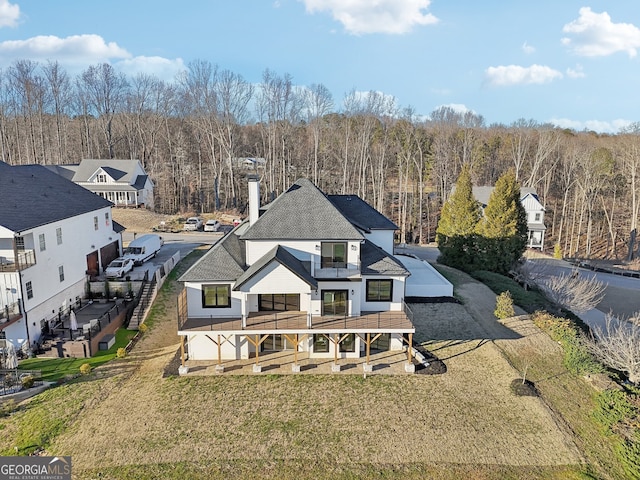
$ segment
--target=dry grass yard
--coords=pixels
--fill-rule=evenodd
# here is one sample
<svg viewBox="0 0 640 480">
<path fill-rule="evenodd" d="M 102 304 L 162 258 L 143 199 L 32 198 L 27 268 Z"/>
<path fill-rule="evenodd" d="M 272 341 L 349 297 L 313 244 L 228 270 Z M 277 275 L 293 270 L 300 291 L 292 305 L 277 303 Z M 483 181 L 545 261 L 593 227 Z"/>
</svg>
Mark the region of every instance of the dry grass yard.
<svg viewBox="0 0 640 480">
<path fill-rule="evenodd" d="M 92 398 L 67 430 L 53 442 L 49 453 L 71 455 L 78 478 L 92 478 L 100 473 L 102 478 L 135 478 L 161 471 L 164 478 L 188 476 L 234 478 L 270 476 L 274 478 L 364 476 L 377 472 L 401 478 L 430 474 L 439 478 L 455 478 L 460 474 L 492 478 L 565 478 L 576 473 L 583 459 L 572 439 L 540 398 L 513 396 L 508 385 L 518 375 L 496 346 L 495 341 L 521 341 L 520 335 L 492 320 L 485 325 L 475 320 L 464 305 L 450 304 L 418 305 L 420 340 L 447 365 L 446 373 L 439 375 L 390 376 L 328 375 L 291 375 L 162 377 L 163 369 L 175 354 L 178 340 L 171 306 L 177 288 L 161 297 L 152 327 L 126 360 L 108 366 L 96 382 L 104 382 L 99 398 Z M 547 337 L 534 332 L 528 336 L 545 348 L 556 347 Z M 464 295 L 474 295 L 475 283 L 462 288 Z"/>
<path fill-rule="evenodd" d="M 176 282 L 168 282 L 152 312 L 151 327 L 127 358 L 105 365 L 87 381 L 69 385 L 69 398 L 78 398 L 76 408 L 69 413 L 65 427 L 49 442 L 48 455 L 72 455 L 74 478 L 142 479 L 165 478 L 402 478 L 541 479 L 590 478 L 584 472 L 599 471 L 599 466 L 586 466 L 583 444 L 541 397 L 516 397 L 510 390 L 519 353 L 534 347 L 536 357 L 558 361 L 558 346 L 526 319 L 518 317 L 500 325 L 491 315 L 496 299 L 485 287 L 470 280 L 461 283 L 457 292 L 466 305 L 449 303 L 413 305 L 418 312 L 417 339 L 446 364 L 446 373 L 431 375 L 312 375 L 236 375 L 163 377 L 163 371 L 175 355 L 178 345 L 175 316 Z M 178 268 L 182 272 L 193 258 L 188 257 Z M 5 450 L 10 440 L 4 439 L 0 445 Z M 16 434 L 9 425 L 3 433 Z"/>
</svg>

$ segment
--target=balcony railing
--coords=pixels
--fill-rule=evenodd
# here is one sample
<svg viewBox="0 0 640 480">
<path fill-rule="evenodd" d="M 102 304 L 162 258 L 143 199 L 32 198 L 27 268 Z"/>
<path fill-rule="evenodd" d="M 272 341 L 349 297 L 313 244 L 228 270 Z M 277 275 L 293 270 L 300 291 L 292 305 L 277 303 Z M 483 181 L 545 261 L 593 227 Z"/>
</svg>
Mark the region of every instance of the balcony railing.
<svg viewBox="0 0 640 480">
<path fill-rule="evenodd" d="M 0 272 L 12 272 L 21 271 L 27 268 L 36 264 L 36 258 L 34 250 L 27 250 L 23 251 L 19 251 L 15 258 L 4 257 L 0 257 Z"/>
<path fill-rule="evenodd" d="M 314 278 L 345 278 L 360 274 L 361 262 L 352 262 L 348 263 L 344 262 L 335 262 L 319 261 L 314 263 Z"/>
<path fill-rule="evenodd" d="M 260 331 L 289 330 L 327 330 L 334 331 L 351 330 L 412 329 L 413 325 L 408 314 L 401 311 L 391 312 L 364 312 L 360 315 L 342 316 L 329 316 L 311 315 L 307 312 L 256 312 L 244 317 L 240 316 L 231 317 L 197 317 L 187 318 L 183 312 L 178 318 L 179 330 L 212 331 Z"/>
</svg>

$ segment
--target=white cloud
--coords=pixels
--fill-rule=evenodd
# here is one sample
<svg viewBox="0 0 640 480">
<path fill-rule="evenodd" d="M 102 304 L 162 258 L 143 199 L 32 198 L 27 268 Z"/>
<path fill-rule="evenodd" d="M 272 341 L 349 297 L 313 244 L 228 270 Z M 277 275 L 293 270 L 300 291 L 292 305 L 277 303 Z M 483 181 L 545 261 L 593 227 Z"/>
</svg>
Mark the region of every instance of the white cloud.
<svg viewBox="0 0 640 480">
<path fill-rule="evenodd" d="M 20 7 L 16 4 L 12 4 L 7 0 L 0 0 L 0 27 L 12 27 L 16 26 L 18 21 L 20 17 Z"/>
<path fill-rule="evenodd" d="M 56 60 L 63 64 L 77 65 L 82 64 L 93 64 L 106 61 L 110 59 L 122 59 L 131 57 L 130 53 L 113 42 L 106 43 L 103 38 L 98 35 L 85 34 L 87 35 L 77 35 L 61 38 L 54 36 L 38 36 L 23 40 L 16 40 L 0 42 L 0 63 L 5 64 L 17 59 L 30 59 L 38 61 Z"/>
<path fill-rule="evenodd" d="M 522 49 L 525 54 L 530 54 L 534 53 L 536 49 L 532 46 L 530 45 L 526 42 L 524 42 L 523 46 L 522 44 Z"/>
<path fill-rule="evenodd" d="M 637 53 L 636 49 L 640 47 L 640 29 L 632 24 L 624 23 L 613 23 L 608 13 L 595 13 L 588 7 L 584 7 L 579 10 L 579 18 L 565 25 L 562 31 L 572 36 L 562 38 L 562 43 L 568 47 L 575 53 L 582 56 L 607 56 L 621 51 L 626 52 L 631 57 L 635 57 Z"/>
<path fill-rule="evenodd" d="M 151 57 L 142 56 L 138 56 L 133 58 L 127 59 L 114 63 L 114 68 L 129 76 L 134 76 L 139 73 L 154 75 L 163 80 L 169 81 L 174 80 L 176 75 L 180 72 L 186 70 L 183 60 L 179 58 L 173 60 L 155 56 Z"/>
<path fill-rule="evenodd" d="M 594 131 L 600 133 L 607 133 L 612 134 L 619 133 L 621 129 L 629 126 L 632 122 L 628 120 L 621 119 L 617 119 L 609 122 L 597 120 L 579 121 L 562 118 L 555 118 L 550 120 L 551 123 L 561 128 L 568 128 L 577 131 L 581 131 L 585 130 L 590 131 Z"/>
<path fill-rule="evenodd" d="M 583 67 L 579 64 L 577 64 L 575 68 L 576 69 L 568 68 L 566 69 L 566 73 L 569 78 L 582 78 L 586 77 L 586 75 L 583 70 Z"/>
<path fill-rule="evenodd" d="M 442 108 L 449 108 L 455 112 L 460 114 L 471 113 L 476 114 L 475 110 L 470 109 L 463 104 L 456 104 L 452 103 L 450 104 L 446 104 L 437 106 L 434 110 L 438 110 Z"/>
<path fill-rule="evenodd" d="M 307 12 L 312 13 L 329 11 L 335 20 L 339 21 L 349 33 L 357 35 L 374 33 L 401 34 L 408 33 L 415 25 L 427 25 L 437 23 L 438 19 L 433 15 L 424 11 L 429 7 L 431 0 L 379 0 L 375 1 L 367 0 L 300 0 L 305 4 Z"/>
<path fill-rule="evenodd" d="M 548 83 L 556 79 L 560 79 L 563 77 L 562 73 L 547 66 L 535 65 L 528 67 L 524 67 L 515 65 L 492 67 L 487 68 L 485 72 L 485 81 L 492 86 L 505 86 Z"/>
</svg>

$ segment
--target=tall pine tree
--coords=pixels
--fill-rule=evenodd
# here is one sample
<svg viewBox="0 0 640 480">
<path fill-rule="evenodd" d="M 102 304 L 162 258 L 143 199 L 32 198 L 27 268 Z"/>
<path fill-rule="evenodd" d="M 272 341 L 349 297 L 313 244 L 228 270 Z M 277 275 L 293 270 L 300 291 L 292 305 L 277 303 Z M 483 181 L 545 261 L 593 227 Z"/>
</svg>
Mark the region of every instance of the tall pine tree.
<svg viewBox="0 0 640 480">
<path fill-rule="evenodd" d="M 499 178 L 484 210 L 484 216 L 476 226 L 479 266 L 483 269 L 503 274 L 507 274 L 521 257 L 526 248 L 527 238 L 527 226 L 526 213 L 520 199 L 520 188 L 513 171 L 508 171 Z"/>
<path fill-rule="evenodd" d="M 473 198 L 470 173 L 466 165 L 464 166 L 456 183 L 456 187 L 449 199 L 443 206 L 440 219 L 436 230 L 438 247 L 441 253 L 439 261 L 444 264 L 467 271 L 474 269 L 476 255 L 475 250 L 475 232 L 481 216 L 480 204 Z"/>
</svg>

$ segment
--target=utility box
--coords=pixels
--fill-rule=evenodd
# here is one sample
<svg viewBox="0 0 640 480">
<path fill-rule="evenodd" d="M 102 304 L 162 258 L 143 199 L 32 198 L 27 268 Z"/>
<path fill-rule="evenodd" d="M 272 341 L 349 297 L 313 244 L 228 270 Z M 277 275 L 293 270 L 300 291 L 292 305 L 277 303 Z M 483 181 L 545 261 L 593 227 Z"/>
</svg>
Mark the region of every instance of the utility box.
<svg viewBox="0 0 640 480">
<path fill-rule="evenodd" d="M 113 334 L 107 334 L 100 340 L 98 346 L 99 350 L 109 350 L 115 343 L 115 335 Z"/>
</svg>

